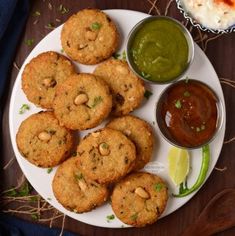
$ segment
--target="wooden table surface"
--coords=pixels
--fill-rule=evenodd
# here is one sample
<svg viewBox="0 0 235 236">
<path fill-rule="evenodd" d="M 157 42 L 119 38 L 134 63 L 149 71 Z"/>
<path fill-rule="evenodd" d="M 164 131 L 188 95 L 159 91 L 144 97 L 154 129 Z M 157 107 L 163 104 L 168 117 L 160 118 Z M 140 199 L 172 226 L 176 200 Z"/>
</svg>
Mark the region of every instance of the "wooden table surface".
<svg viewBox="0 0 235 236">
<path fill-rule="evenodd" d="M 166 236 L 178 235 L 190 224 L 195 220 L 209 200 L 217 193 L 222 190 L 229 187 L 235 187 L 234 168 L 235 170 L 235 146 L 233 142 L 224 145 L 216 167 L 222 168 L 227 167 L 225 171 L 214 170 L 208 180 L 197 194 L 186 204 L 178 210 L 170 215 L 160 220 L 153 225 L 138 229 L 134 228 L 124 229 L 108 229 L 91 226 L 74 220 L 67 217 L 65 223 L 65 229 L 84 235 L 156 235 Z M 152 6 L 148 0 L 85 0 L 33 0 L 31 6 L 31 12 L 17 49 L 15 59 L 16 64 L 21 66 L 25 59 L 36 44 L 46 35 L 52 30 L 47 27 L 50 22 L 57 26 L 64 22 L 68 17 L 79 10 L 84 8 L 115 9 L 128 9 L 145 12 L 147 13 Z M 206 53 L 213 65 L 219 77 L 231 79 L 235 81 L 235 69 L 234 65 L 235 61 L 235 33 L 224 35 L 209 43 L 207 48 Z M 13 67 L 9 79 L 9 87 L 6 88 L 5 100 L 5 104 L 2 127 L 3 127 L 3 145 L 1 148 L 1 166 L 4 166 L 14 155 L 10 139 L 8 121 L 9 102 L 13 85 L 18 72 L 17 68 Z M 228 140 L 235 135 L 235 93 L 234 89 L 225 84 L 222 84 L 225 98 L 227 113 L 227 120 L 225 140 Z M 17 179 L 21 175 L 21 171 L 16 161 L 6 170 L 1 170 L 1 187 L 5 189 L 10 186 L 16 185 Z M 174 2 L 169 11 L 169 15 L 181 19 L 181 15 L 176 8 Z M 235 227 L 217 235 L 235 235 Z M 62 4 L 69 9 L 68 13 L 62 14 L 57 8 Z M 166 5 L 166 0 L 159 0 L 158 7 L 162 12 Z M 24 43 L 28 39 L 34 39 L 33 45 L 29 46 Z M 39 17 L 33 16 L 34 11 L 38 11 L 42 14 Z M 155 14 L 154 9 L 151 13 Z"/>
</svg>

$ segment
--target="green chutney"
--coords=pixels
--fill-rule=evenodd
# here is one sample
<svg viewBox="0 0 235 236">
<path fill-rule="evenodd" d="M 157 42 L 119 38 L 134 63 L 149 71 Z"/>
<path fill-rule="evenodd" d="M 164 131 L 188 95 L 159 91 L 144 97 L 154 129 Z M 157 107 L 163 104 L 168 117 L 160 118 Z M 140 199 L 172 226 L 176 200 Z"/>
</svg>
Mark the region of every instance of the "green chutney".
<svg viewBox="0 0 235 236">
<path fill-rule="evenodd" d="M 151 81 L 162 82 L 162 83 L 170 81 L 176 78 L 181 75 L 188 65 L 188 57 L 189 49 L 188 45 L 187 40 L 182 30 L 179 25 L 175 22 L 169 19 L 163 19 L 159 18 L 155 20 L 148 21 L 137 31 L 130 47 L 130 55 L 134 63 L 138 73 L 140 74 L 146 79 Z"/>
</svg>

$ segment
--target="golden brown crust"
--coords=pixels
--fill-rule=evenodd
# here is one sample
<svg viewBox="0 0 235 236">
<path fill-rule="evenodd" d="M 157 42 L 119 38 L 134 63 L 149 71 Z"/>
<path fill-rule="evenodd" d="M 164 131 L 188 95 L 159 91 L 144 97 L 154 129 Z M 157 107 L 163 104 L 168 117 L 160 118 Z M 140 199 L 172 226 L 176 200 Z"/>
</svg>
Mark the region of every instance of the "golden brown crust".
<svg viewBox="0 0 235 236">
<path fill-rule="evenodd" d="M 73 134 L 69 130 L 64 127 L 60 126 L 58 121 L 52 112 L 40 112 L 32 115 L 22 122 L 20 126 L 16 136 L 16 140 L 18 148 L 21 153 L 28 161 L 37 166 L 44 167 L 51 167 L 55 166 L 63 161 L 70 155 L 75 142 Z"/>
<path fill-rule="evenodd" d="M 107 117 L 111 110 L 112 104 L 112 98 L 110 93 L 109 88 L 105 82 L 95 76 L 91 74 L 87 74 L 83 73 L 78 75 L 73 75 L 62 84 L 57 87 L 56 93 L 53 106 L 54 110 L 56 116 L 62 124 L 68 128 L 75 130 L 83 130 L 97 126 L 99 124 Z M 78 99 L 81 95 L 84 95 L 86 100 L 81 104 L 77 103 Z"/>
<path fill-rule="evenodd" d="M 109 59 L 97 66 L 94 72 L 94 74 L 98 76 L 104 80 L 108 84 L 111 89 L 111 92 L 113 96 L 113 102 L 112 115 L 118 116 L 125 115 L 132 111 L 140 105 L 143 99 L 145 90 L 143 81 L 138 78 L 130 69 L 128 65 L 125 61 L 113 59 Z"/>
<path fill-rule="evenodd" d="M 61 35 L 61 40 L 62 46 L 67 55 L 74 60 L 79 62 L 83 64 L 96 64 L 110 57 L 117 49 L 119 41 L 119 35 L 116 27 L 112 20 L 103 12 L 97 9 L 84 9 L 73 15 L 66 21 L 63 27 Z"/>
<path fill-rule="evenodd" d="M 108 128 L 104 128 L 90 134 L 83 139 L 80 143 L 77 149 L 77 154 L 80 158 L 82 172 L 88 177 L 100 183 L 111 183 L 117 181 L 131 171 L 134 162 L 136 157 L 135 147 L 133 143 L 124 135 L 120 131 L 114 130 Z M 102 153 L 102 148 L 104 149 Z"/>
<path fill-rule="evenodd" d="M 136 170 L 142 169 L 150 160 L 152 156 L 153 150 L 154 138 L 152 130 L 150 125 L 145 121 L 137 117 L 128 115 L 129 116 L 125 116 L 117 118 L 108 123 L 107 127 L 121 131 L 123 133 L 135 144 L 136 148 L 136 158 L 135 165 L 133 169 Z"/>
<path fill-rule="evenodd" d="M 31 60 L 25 67 L 22 76 L 22 88 L 27 97 L 29 101 L 33 102 L 36 105 L 45 108 L 52 108 L 52 104 L 55 94 L 55 90 L 57 86 L 62 83 L 71 75 L 77 73 L 74 66 L 69 59 L 62 55 L 56 52 L 49 51 L 40 54 Z"/>
<path fill-rule="evenodd" d="M 152 224 L 157 220 L 164 210 L 166 206 L 168 195 L 167 187 L 163 180 L 159 177 L 155 175 L 149 173 L 143 172 L 137 172 L 129 175 L 116 184 L 113 191 L 112 196 L 112 208 L 116 216 L 122 221 L 127 224 L 132 225 L 138 227 L 142 227 L 148 224 Z M 141 187 L 142 191 L 139 191 Z"/>
<path fill-rule="evenodd" d="M 107 187 L 99 184 L 96 182 L 90 180 L 81 173 L 78 161 L 76 157 L 74 157 L 67 160 L 59 166 L 54 177 L 52 185 L 53 191 L 55 196 L 60 203 L 67 209 L 76 213 L 81 213 L 89 211 L 105 202 L 107 200 L 109 193 Z"/>
</svg>

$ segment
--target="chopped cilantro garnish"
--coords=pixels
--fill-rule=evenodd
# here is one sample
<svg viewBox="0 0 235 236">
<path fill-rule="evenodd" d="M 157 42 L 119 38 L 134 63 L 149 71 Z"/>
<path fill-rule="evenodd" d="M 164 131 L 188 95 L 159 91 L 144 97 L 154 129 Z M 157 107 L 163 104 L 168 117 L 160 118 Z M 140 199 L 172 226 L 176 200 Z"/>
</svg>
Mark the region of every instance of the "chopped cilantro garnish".
<svg viewBox="0 0 235 236">
<path fill-rule="evenodd" d="M 47 173 L 50 174 L 52 172 L 53 168 L 52 167 L 47 169 Z"/>
<path fill-rule="evenodd" d="M 18 193 L 17 192 L 15 189 L 11 189 L 9 190 L 8 190 L 5 194 L 10 197 L 13 197 L 17 196 Z"/>
<path fill-rule="evenodd" d="M 49 24 L 45 27 L 49 29 L 54 29 L 55 27 L 53 23 L 47 23 Z"/>
<path fill-rule="evenodd" d="M 38 220 L 39 219 L 39 215 L 37 214 L 31 214 L 31 218 L 34 220 Z"/>
<path fill-rule="evenodd" d="M 138 213 L 136 213 L 131 216 L 131 220 L 136 221 L 136 220 L 138 217 Z"/>
<path fill-rule="evenodd" d="M 182 107 L 180 100 L 177 100 L 175 104 L 175 106 L 178 110 L 179 109 Z"/>
<path fill-rule="evenodd" d="M 34 42 L 34 39 L 27 39 L 26 41 L 25 39 L 25 44 L 28 46 L 32 46 Z"/>
<path fill-rule="evenodd" d="M 18 192 L 17 196 L 28 196 L 30 192 L 32 189 L 31 185 L 28 184 L 30 183 L 26 182 L 20 189 Z"/>
<path fill-rule="evenodd" d="M 91 108 L 93 108 L 97 106 L 97 105 L 103 101 L 102 97 L 101 96 L 97 96 L 96 98 L 95 96 L 92 106 L 91 104 Z"/>
<path fill-rule="evenodd" d="M 113 56 L 115 59 L 119 59 L 121 55 L 122 54 L 116 53 L 114 53 Z"/>
<path fill-rule="evenodd" d="M 83 177 L 82 173 L 79 173 L 75 175 L 75 177 L 78 181 L 79 180 L 83 179 Z"/>
<path fill-rule="evenodd" d="M 151 91 L 147 90 L 145 90 L 144 97 L 147 99 L 149 99 L 150 95 L 151 97 L 153 93 Z"/>
<path fill-rule="evenodd" d="M 23 104 L 20 109 L 19 112 L 19 114 L 23 114 L 27 111 L 25 110 L 30 110 L 30 106 L 26 104 Z"/>
<path fill-rule="evenodd" d="M 70 12 L 69 11 L 69 9 L 64 6 L 62 5 L 64 4 L 60 4 L 59 9 L 58 7 L 58 11 L 62 12 L 60 13 L 63 14 Z"/>
<path fill-rule="evenodd" d="M 33 13 L 34 14 L 32 15 L 36 17 L 41 15 L 42 14 L 38 11 L 36 11 Z"/>
<path fill-rule="evenodd" d="M 113 56 L 115 59 L 123 60 L 126 61 L 126 51 L 124 50 L 121 54 L 119 53 L 114 53 Z"/>
<path fill-rule="evenodd" d="M 110 222 L 110 220 L 114 220 L 115 218 L 116 217 L 112 214 L 107 216 L 106 217 L 107 222 Z"/>
<path fill-rule="evenodd" d="M 7 191 L 5 193 L 6 196 L 16 197 L 20 197 L 27 196 L 29 195 L 32 189 L 31 185 L 27 182 L 25 182 L 19 190 L 17 190 L 14 188 Z"/>
<path fill-rule="evenodd" d="M 64 53 L 64 49 L 61 49 L 60 52 L 63 53 Z"/>
<path fill-rule="evenodd" d="M 161 190 L 163 187 L 164 186 L 160 183 L 158 183 L 154 185 L 154 189 L 159 192 L 160 190 L 161 192 Z"/>
<path fill-rule="evenodd" d="M 126 53 L 125 49 L 122 53 L 122 60 L 125 60 L 126 62 Z"/>
<path fill-rule="evenodd" d="M 35 202 L 39 200 L 39 196 L 35 196 L 37 195 L 30 197 L 31 202 Z"/>
<path fill-rule="evenodd" d="M 95 22 L 91 24 L 91 28 L 94 30 L 99 30 L 100 29 L 102 25 L 99 23 L 97 22 Z"/>
<path fill-rule="evenodd" d="M 185 91 L 183 95 L 186 97 L 190 97 L 190 95 L 189 91 Z"/>
</svg>

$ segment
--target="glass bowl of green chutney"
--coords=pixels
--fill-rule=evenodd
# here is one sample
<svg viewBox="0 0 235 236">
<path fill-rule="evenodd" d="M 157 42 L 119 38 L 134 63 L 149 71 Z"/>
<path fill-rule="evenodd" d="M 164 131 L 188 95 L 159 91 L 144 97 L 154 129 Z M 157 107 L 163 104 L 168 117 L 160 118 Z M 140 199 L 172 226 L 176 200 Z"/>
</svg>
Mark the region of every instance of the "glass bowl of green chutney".
<svg viewBox="0 0 235 236">
<path fill-rule="evenodd" d="M 128 36 L 126 48 L 127 60 L 130 67 L 137 76 L 148 82 L 156 84 L 163 84 L 170 83 L 179 79 L 184 75 L 192 63 L 194 55 L 194 42 L 190 33 L 185 26 L 184 26 L 178 21 L 170 17 L 164 16 L 151 16 L 144 19 L 135 25 Z"/>
</svg>

